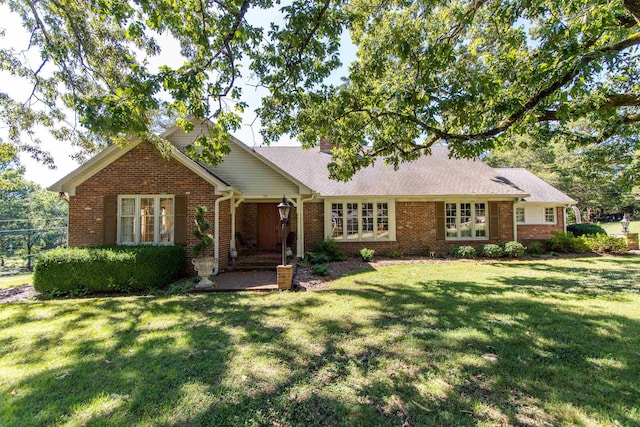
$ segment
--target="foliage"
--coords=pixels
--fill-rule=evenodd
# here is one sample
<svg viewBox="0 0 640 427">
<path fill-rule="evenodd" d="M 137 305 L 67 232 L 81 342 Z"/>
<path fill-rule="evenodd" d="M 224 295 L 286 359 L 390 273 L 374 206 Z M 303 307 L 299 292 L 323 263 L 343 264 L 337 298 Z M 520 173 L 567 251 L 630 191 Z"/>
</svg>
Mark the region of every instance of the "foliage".
<svg viewBox="0 0 640 427">
<path fill-rule="evenodd" d="M 544 241 L 545 246 L 549 252 L 550 251 L 561 253 L 584 253 L 590 251 L 583 239 L 574 236 L 572 233 L 552 232 L 552 237 Z"/>
<path fill-rule="evenodd" d="M 330 262 L 329 256 L 324 253 L 312 252 L 308 252 L 307 251 L 305 260 L 306 259 L 312 264 L 323 264 L 325 263 Z"/>
<path fill-rule="evenodd" d="M 340 246 L 338 242 L 332 239 L 327 239 L 316 244 L 314 249 L 316 254 L 323 254 L 327 256 L 328 261 L 345 261 L 347 258 Z"/>
<path fill-rule="evenodd" d="M 178 116 L 176 123 L 186 131 L 201 125 L 203 133 L 187 151 L 194 158 L 214 164 L 229 150 L 225 139 L 240 126 L 248 97 L 243 97 L 243 73 L 255 76 L 252 84 L 268 91 L 258 112 L 266 142 L 276 141 L 285 133 L 297 138 L 308 148 L 324 137 L 338 144 L 329 170 L 334 178 L 347 179 L 380 156 L 394 166 L 424 154 L 436 141 L 447 141 L 455 157 L 473 157 L 497 145 L 509 144 L 515 135 L 528 134 L 538 141 L 555 142 L 560 139 L 572 147 L 586 146 L 590 164 L 604 166 L 612 156 L 626 165 L 618 171 L 633 181 L 638 171 L 638 79 L 639 69 L 633 49 L 640 43 L 638 0 L 618 1 L 568 1 L 394 2 L 391 8 L 387 1 L 343 2 L 294 0 L 276 10 L 280 3 L 273 0 L 154 2 L 131 0 L 124 2 L 6 0 L 7 19 L 20 19 L 29 36 L 27 48 L 1 49 L 2 70 L 29 83 L 33 91 L 26 100 L 0 96 L 0 120 L 9 127 L 9 139 L 1 153 L 24 151 L 49 163 L 52 159 L 33 142 L 22 139 L 40 125 L 49 128 L 53 136 L 89 151 L 105 143 L 125 144 L 127 134 L 149 139 L 162 148 L 163 140 L 152 137 L 153 117 L 163 110 Z M 179 43 L 181 58 L 153 69 L 149 64 L 163 54 L 158 36 Z M 357 58 L 341 70 L 340 44 L 346 32 L 355 46 Z M 256 26 L 250 16 L 264 16 L 274 13 L 276 21 Z M 76 121 L 65 116 L 67 108 L 79 117 Z M 371 143 L 372 149 L 363 148 L 364 141 Z"/>
<path fill-rule="evenodd" d="M 359 252 L 361 259 L 365 262 L 371 262 L 375 253 L 375 250 L 366 248 L 362 248 Z"/>
<path fill-rule="evenodd" d="M 567 226 L 567 232 L 571 232 L 575 236 L 577 237 L 585 235 L 593 235 L 602 234 L 607 235 L 606 231 L 601 227 L 599 225 L 587 223 L 581 224 L 572 224 Z"/>
<path fill-rule="evenodd" d="M 398 426 L 553 425 L 634 426 L 640 424 L 640 413 L 636 410 L 640 388 L 640 264 L 635 256 L 537 260 L 472 265 L 462 262 L 389 266 L 339 278 L 328 292 L 191 294 L 168 297 L 136 296 L 3 304 L 0 310 L 0 394 L 0 411 L 3 426 L 103 425 L 248 426 Z"/>
<path fill-rule="evenodd" d="M 430 257 L 431 255 L 432 249 L 429 245 L 423 244 L 422 244 L 419 249 L 419 252 L 418 250 L 419 255 L 426 257 Z"/>
<path fill-rule="evenodd" d="M 539 256 L 545 253 L 545 248 L 544 244 L 539 241 L 531 241 L 528 245 L 526 249 L 526 252 L 531 256 Z"/>
<path fill-rule="evenodd" d="M 504 253 L 507 257 L 516 258 L 521 257 L 525 252 L 525 247 L 521 243 L 513 241 L 505 242 L 502 246 Z"/>
<path fill-rule="evenodd" d="M 199 205 L 195 207 L 195 219 L 194 219 L 196 227 L 192 234 L 199 240 L 192 248 L 192 255 L 195 257 L 199 257 L 206 256 L 207 249 L 213 246 L 215 241 L 213 235 L 207 232 L 212 226 L 210 221 L 206 219 L 207 210 L 206 206 Z"/>
<path fill-rule="evenodd" d="M 476 252 L 478 256 L 490 258 L 499 258 L 504 256 L 504 252 L 503 248 L 499 245 L 493 244 L 485 244 L 478 247 Z"/>
<path fill-rule="evenodd" d="M 33 279 L 34 288 L 42 293 L 71 294 L 78 295 L 78 292 L 120 292 L 141 291 L 165 286 L 183 274 L 186 261 L 184 248 L 176 246 L 146 246 L 126 246 L 56 249 L 41 254 L 36 263 Z"/>
<path fill-rule="evenodd" d="M 457 259 L 472 259 L 476 257 L 476 251 L 474 247 L 466 245 L 459 245 L 452 247 L 450 251 L 450 255 Z"/>
<path fill-rule="evenodd" d="M 331 272 L 327 264 L 314 264 L 312 268 L 312 272 L 314 275 L 321 276 L 327 276 L 331 274 Z"/>
<path fill-rule="evenodd" d="M 392 250 L 389 253 L 389 257 L 395 259 L 401 259 L 403 258 L 405 253 L 403 248 L 397 248 Z"/>
<path fill-rule="evenodd" d="M 611 236 L 602 233 L 600 234 L 582 236 L 582 239 L 588 248 L 592 251 L 598 253 L 621 253 L 626 252 L 629 250 L 626 244 L 625 239 Z"/>
</svg>

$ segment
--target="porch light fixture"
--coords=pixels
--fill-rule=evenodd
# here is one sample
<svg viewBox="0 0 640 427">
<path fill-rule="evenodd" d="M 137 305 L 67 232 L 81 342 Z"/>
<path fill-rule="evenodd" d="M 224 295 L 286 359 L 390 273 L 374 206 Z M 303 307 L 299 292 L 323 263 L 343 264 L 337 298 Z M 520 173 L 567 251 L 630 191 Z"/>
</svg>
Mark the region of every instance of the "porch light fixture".
<svg viewBox="0 0 640 427">
<path fill-rule="evenodd" d="M 622 233 L 626 235 L 627 233 L 628 235 L 628 228 L 631 221 L 630 222 L 630 218 L 629 213 L 625 213 L 623 219 L 620 221 L 622 226 Z"/>
<path fill-rule="evenodd" d="M 290 210 L 290 204 L 286 201 L 286 197 L 283 195 L 281 203 L 277 205 L 282 226 L 282 265 L 287 265 L 286 246 L 286 235 L 285 237 L 286 230 L 286 226 L 288 221 Z"/>
</svg>

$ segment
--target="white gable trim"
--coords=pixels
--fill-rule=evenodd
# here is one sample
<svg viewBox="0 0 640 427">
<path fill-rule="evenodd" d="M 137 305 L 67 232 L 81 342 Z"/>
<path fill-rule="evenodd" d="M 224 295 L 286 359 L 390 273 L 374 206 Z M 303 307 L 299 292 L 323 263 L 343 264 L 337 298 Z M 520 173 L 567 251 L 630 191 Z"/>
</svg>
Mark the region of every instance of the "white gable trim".
<svg viewBox="0 0 640 427">
<path fill-rule="evenodd" d="M 70 196 L 74 196 L 77 187 L 112 163 L 120 158 L 137 146 L 143 141 L 136 139 L 124 147 L 120 147 L 114 145 L 107 148 L 61 179 L 47 188 L 49 191 L 62 192 L 66 193 Z M 171 154 L 172 158 L 214 186 L 220 191 L 232 190 L 233 188 L 215 177 L 172 145 L 171 146 Z"/>
</svg>

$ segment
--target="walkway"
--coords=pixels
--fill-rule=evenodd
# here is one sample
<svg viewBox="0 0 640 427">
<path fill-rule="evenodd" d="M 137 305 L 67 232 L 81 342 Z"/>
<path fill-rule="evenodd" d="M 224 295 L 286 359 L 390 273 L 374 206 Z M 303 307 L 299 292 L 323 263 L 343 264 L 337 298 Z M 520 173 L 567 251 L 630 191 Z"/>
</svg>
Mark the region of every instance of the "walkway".
<svg viewBox="0 0 640 427">
<path fill-rule="evenodd" d="M 276 271 L 260 270 L 255 271 L 246 271 L 228 272 L 222 273 L 213 279 L 216 285 L 213 289 L 192 289 L 191 292 L 198 293 L 221 292 L 252 291 L 273 291 L 278 290 L 277 281 L 277 275 Z"/>
</svg>

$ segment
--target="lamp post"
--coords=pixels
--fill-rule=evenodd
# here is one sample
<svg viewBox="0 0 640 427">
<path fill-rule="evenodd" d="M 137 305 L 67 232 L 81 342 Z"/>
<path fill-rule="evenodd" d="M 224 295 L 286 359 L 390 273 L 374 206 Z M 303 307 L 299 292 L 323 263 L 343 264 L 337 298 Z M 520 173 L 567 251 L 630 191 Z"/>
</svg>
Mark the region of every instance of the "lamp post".
<svg viewBox="0 0 640 427">
<path fill-rule="evenodd" d="M 627 233 L 628 235 L 628 228 L 631 221 L 630 222 L 630 218 L 629 213 L 625 213 L 623 218 L 621 221 L 622 229 L 622 233 L 626 235 Z"/>
<path fill-rule="evenodd" d="M 279 211 L 279 214 L 282 226 L 282 265 L 287 265 L 286 250 L 286 238 L 285 234 L 290 210 L 290 204 L 286 201 L 286 197 L 283 195 L 282 201 L 277 207 Z"/>
</svg>

